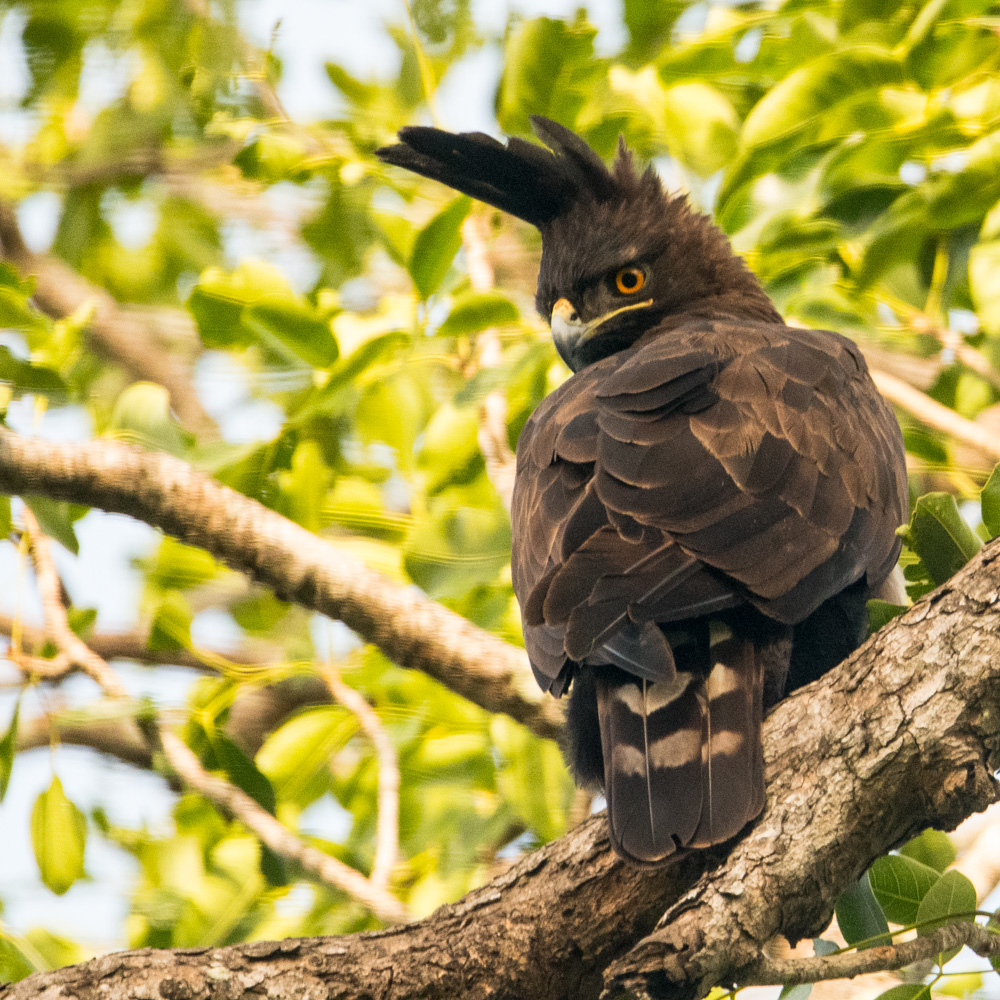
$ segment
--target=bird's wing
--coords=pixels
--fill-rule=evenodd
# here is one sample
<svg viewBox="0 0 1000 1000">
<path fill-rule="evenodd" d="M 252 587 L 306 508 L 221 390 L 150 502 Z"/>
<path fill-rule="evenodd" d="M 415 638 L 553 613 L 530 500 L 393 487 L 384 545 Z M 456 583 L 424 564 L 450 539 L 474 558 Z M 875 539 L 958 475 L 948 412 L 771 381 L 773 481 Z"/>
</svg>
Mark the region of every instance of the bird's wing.
<svg viewBox="0 0 1000 1000">
<path fill-rule="evenodd" d="M 873 385 L 857 346 L 837 334 L 722 318 L 682 325 L 582 370 L 542 402 L 521 436 L 513 507 L 514 583 L 522 607 L 528 651 L 542 687 L 558 692 L 565 686 L 567 659 L 581 662 L 614 648 L 617 627 L 623 644 L 656 644 L 645 623 L 678 621 L 748 601 L 775 620 L 793 624 L 864 574 L 876 586 L 891 570 L 899 551 L 894 532 L 906 509 L 902 439 L 893 414 Z M 660 650 L 646 671 L 621 667 L 651 680 L 670 678 L 670 664 Z"/>
<path fill-rule="evenodd" d="M 741 585 L 748 600 L 770 617 L 790 625 L 802 620 L 824 601 L 866 574 L 871 586 L 879 585 L 895 564 L 900 546 L 894 530 L 904 519 L 908 504 L 902 436 L 893 413 L 874 386 L 861 353 L 851 341 L 835 333 L 788 328 L 783 325 L 719 320 L 680 335 L 657 336 L 602 381 L 597 393 L 599 436 L 594 488 L 609 512 L 623 512 L 643 525 L 666 531 L 684 551 Z M 655 370 L 672 359 L 689 336 L 720 351 L 719 369 L 704 397 L 650 423 L 648 407 L 664 389 Z M 651 429 L 642 440 L 643 425 L 655 426 L 663 441 Z"/>
</svg>

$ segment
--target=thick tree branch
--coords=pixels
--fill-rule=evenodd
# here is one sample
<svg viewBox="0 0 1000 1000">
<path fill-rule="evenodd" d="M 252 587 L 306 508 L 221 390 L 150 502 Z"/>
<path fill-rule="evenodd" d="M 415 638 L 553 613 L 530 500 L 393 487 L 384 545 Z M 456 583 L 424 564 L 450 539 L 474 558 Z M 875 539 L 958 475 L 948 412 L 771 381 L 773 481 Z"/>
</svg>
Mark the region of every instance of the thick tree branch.
<svg viewBox="0 0 1000 1000">
<path fill-rule="evenodd" d="M 108 441 L 68 444 L 24 437 L 0 429 L 0 491 L 64 499 L 134 516 L 214 555 L 273 588 L 277 595 L 342 621 L 400 665 L 421 670 L 490 711 L 507 713 L 543 737 L 555 738 L 562 727 L 562 710 L 556 701 L 542 695 L 532 680 L 524 652 L 484 631 L 411 588 L 394 583 L 293 522 L 201 474 L 179 459 Z"/>
<path fill-rule="evenodd" d="M 735 846 L 683 853 L 658 870 L 631 866 L 616 858 L 608 845 L 604 817 L 593 817 L 574 831 L 519 861 L 507 874 L 422 921 L 376 934 L 252 944 L 202 951 L 123 953 L 25 980 L 0 991 L 2 1000 L 49 996 L 81 1000 L 99 988 L 105 1000 L 137 996 L 250 999 L 265 982 L 271 994 L 355 998 L 509 1000 L 591 1000 L 601 992 L 607 967 L 611 989 L 646 988 L 663 997 L 690 997 L 714 982 L 733 983 L 762 960 L 761 945 L 780 932 L 794 940 L 825 927 L 837 895 L 879 855 L 930 824 L 945 830 L 999 798 L 993 772 L 1000 754 L 1000 541 L 986 546 L 963 572 L 890 624 L 838 669 L 779 704 L 765 724 L 768 800 L 764 815 Z M 668 906 L 658 930 L 643 938 Z"/>
<path fill-rule="evenodd" d="M 768 809 L 756 826 L 725 860 L 664 915 L 657 930 L 608 971 L 608 991 L 631 989 L 687 998 L 716 983 L 740 982 L 740 970 L 758 962 L 765 942 L 780 932 L 792 941 L 819 933 L 831 917 L 835 897 L 882 853 L 929 825 L 945 830 L 996 799 L 995 771 L 1000 727 L 1000 542 L 987 546 L 967 569 L 891 623 L 828 677 L 780 706 L 767 722 Z"/>
</svg>

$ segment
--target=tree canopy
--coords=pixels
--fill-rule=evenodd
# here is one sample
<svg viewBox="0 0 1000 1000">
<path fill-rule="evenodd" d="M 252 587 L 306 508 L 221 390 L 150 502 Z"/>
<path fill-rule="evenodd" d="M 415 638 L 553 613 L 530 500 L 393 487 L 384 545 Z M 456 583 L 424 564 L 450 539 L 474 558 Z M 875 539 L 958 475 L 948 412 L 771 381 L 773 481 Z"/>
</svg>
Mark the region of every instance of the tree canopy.
<svg viewBox="0 0 1000 1000">
<path fill-rule="evenodd" d="M 921 600 L 973 560 L 988 575 L 1000 524 L 1000 350 L 1000 10 L 994 0 L 793 0 L 735 3 L 623 0 L 614 29 L 598 33 L 585 8 L 566 18 L 511 12 L 499 31 L 477 22 L 469 0 L 411 0 L 383 30 L 397 53 L 392 74 L 364 79 L 328 62 L 328 118 L 302 121 L 285 111 L 279 23 L 271 50 L 249 41 L 239 1 L 1 0 L 0 47 L 15 68 L 0 115 L 0 520 L 6 597 L 0 619 L 8 644 L 0 700 L 0 801 L 27 762 L 51 748 L 44 791 L 0 822 L 29 836 L 37 866 L 29 927 L 0 916 L 0 982 L 84 960 L 101 948 L 198 948 L 379 929 L 453 904 L 586 819 L 596 804 L 571 781 L 557 745 L 562 708 L 533 689 L 510 580 L 509 496 L 517 435 L 540 400 L 568 376 L 532 306 L 540 242 L 534 230 L 468 198 L 380 163 L 373 155 L 402 125 L 442 121 L 464 76 L 500 56 L 491 133 L 528 135 L 530 113 L 561 121 L 610 158 L 620 137 L 729 234 L 790 323 L 836 330 L 857 340 L 904 430 L 913 504 L 902 560 L 911 600 Z M 960 981 L 942 968 L 962 943 L 991 956 L 991 926 L 972 923 L 984 889 L 951 866 L 957 845 L 933 829 L 875 864 L 859 883 L 826 886 L 847 945 L 889 942 L 905 926 L 927 937 L 951 919 L 969 924 L 931 953 L 904 954 L 884 969 L 925 960 L 886 1000 L 981 988 L 979 971 Z M 131 859 L 114 941 L 58 931 L 60 906 L 87 878 L 97 844 Z M 113 804 L 149 782 L 173 796 L 165 824 L 123 824 Z M 84 747 L 104 788 L 82 809 L 66 748 Z M 130 565 L 117 518 L 122 512 L 159 529 Z M 97 614 L 112 577 L 138 610 L 124 626 Z M 965 815 L 936 807 L 912 828 L 885 835 L 879 854 L 929 823 Z M 653 926 L 640 920 L 601 960 L 598 976 Z M 760 969 L 742 982 L 811 982 L 806 973 Z M 907 610 L 872 601 L 873 632 Z"/>
</svg>

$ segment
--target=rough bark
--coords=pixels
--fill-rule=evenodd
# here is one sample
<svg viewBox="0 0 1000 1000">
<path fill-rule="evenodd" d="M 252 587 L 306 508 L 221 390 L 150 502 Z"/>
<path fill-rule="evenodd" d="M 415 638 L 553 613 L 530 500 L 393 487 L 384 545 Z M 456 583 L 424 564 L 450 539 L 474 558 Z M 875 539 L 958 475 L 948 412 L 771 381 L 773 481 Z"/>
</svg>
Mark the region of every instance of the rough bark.
<svg viewBox="0 0 1000 1000">
<path fill-rule="evenodd" d="M 642 989 L 667 998 L 693 997 L 711 984 L 738 981 L 742 969 L 750 976 L 764 941 L 781 932 L 793 940 L 821 929 L 829 919 L 836 896 L 877 857 L 929 824 L 946 829 L 1000 797 L 993 775 L 1000 743 L 1000 547 L 1000 541 L 987 546 L 961 574 L 884 629 L 834 672 L 780 704 L 765 723 L 769 805 L 755 827 L 732 847 L 685 853 L 660 869 L 633 868 L 615 857 L 607 842 L 603 817 L 594 817 L 566 836 L 523 859 L 502 877 L 420 922 L 374 934 L 243 945 L 220 949 L 121 953 L 55 972 L 38 974 L 0 991 L 0 1000 L 152 998 L 198 1000 L 268 996 L 400 1000 L 456 997 L 567 1000 Z"/>
<path fill-rule="evenodd" d="M 281 515 L 203 475 L 176 458 L 108 441 L 68 444 L 24 437 L 0 428 L 0 491 L 22 495 L 39 494 L 133 516 L 207 551 L 273 589 L 278 596 L 340 620 L 398 664 L 423 671 L 488 710 L 507 713 L 543 737 L 555 738 L 562 728 L 562 710 L 556 701 L 542 695 L 532 679 L 524 651 L 487 633 L 413 589 L 394 582 Z"/>
</svg>

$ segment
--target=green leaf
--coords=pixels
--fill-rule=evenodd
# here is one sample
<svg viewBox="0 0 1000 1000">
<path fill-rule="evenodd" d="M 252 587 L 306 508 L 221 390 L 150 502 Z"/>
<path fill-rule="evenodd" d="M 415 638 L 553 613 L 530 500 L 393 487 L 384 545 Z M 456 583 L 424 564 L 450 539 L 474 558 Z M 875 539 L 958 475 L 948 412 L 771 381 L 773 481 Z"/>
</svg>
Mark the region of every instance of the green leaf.
<svg viewBox="0 0 1000 1000">
<path fill-rule="evenodd" d="M 283 180 L 301 181 L 308 178 L 310 171 L 303 165 L 308 153 L 301 142 L 289 135 L 274 131 L 266 131 L 246 146 L 232 160 L 246 178 L 273 183 Z"/>
<path fill-rule="evenodd" d="M 900 848 L 900 854 L 920 862 L 939 872 L 943 872 L 955 861 L 957 854 L 953 843 L 947 834 L 939 830 L 927 829 Z"/>
<path fill-rule="evenodd" d="M 306 303 L 294 299 L 274 297 L 251 305 L 244 312 L 243 323 L 259 337 L 273 347 L 290 349 L 295 356 L 293 360 L 301 359 L 311 366 L 319 368 L 329 367 L 338 357 L 338 344 L 330 328 L 329 320 L 323 317 L 318 310 Z"/>
<path fill-rule="evenodd" d="M 30 363 L 14 356 L 6 346 L 0 346 L 0 383 L 9 383 L 15 390 L 34 391 L 45 393 L 63 393 L 66 388 L 64 381 L 58 373 L 52 369 Z"/>
<path fill-rule="evenodd" d="M 155 611 L 147 643 L 150 650 L 172 650 L 189 649 L 191 645 L 190 627 L 192 619 L 192 613 L 189 605 L 183 594 L 176 590 L 169 590 L 163 596 Z"/>
<path fill-rule="evenodd" d="M 21 951 L 10 937 L 0 930 L 0 984 L 20 981 L 36 971 L 34 966 Z"/>
<path fill-rule="evenodd" d="M 3 495 L 0 499 L 0 540 L 7 539 L 13 527 L 11 508 L 11 498 Z"/>
<path fill-rule="evenodd" d="M 38 796 L 31 813 L 31 840 L 43 883 L 56 894 L 63 895 L 84 873 L 84 859 L 87 831 L 86 819 L 82 811 L 66 797 L 58 777 L 54 777 L 49 789 Z"/>
<path fill-rule="evenodd" d="M 21 699 L 20 694 L 15 704 L 11 720 L 6 732 L 0 740 L 0 803 L 2 803 L 8 787 L 12 771 L 15 749 Z"/>
<path fill-rule="evenodd" d="M 872 107 L 859 113 L 870 120 L 881 88 L 903 83 L 902 61 L 886 50 L 868 44 L 821 55 L 793 71 L 765 94 L 745 119 L 739 153 L 725 177 L 718 198 L 720 215 L 736 192 L 753 179 L 779 167 L 792 155 L 799 154 L 813 142 L 831 144 L 858 130 L 857 109 L 867 96 Z"/>
<path fill-rule="evenodd" d="M 895 604 L 878 599 L 872 599 L 867 602 L 869 617 L 869 634 L 876 632 L 893 619 L 907 610 L 908 606 Z"/>
<path fill-rule="evenodd" d="M 980 498 L 981 506 L 981 514 L 984 525 L 991 539 L 1000 536 L 1000 463 L 994 469 L 989 479 L 983 488 Z"/>
<path fill-rule="evenodd" d="M 663 104 L 665 138 L 671 155 L 703 177 L 707 177 L 732 162 L 737 152 L 737 131 L 739 119 L 729 99 L 719 90 L 704 82 L 692 81 L 677 84 L 666 89 Z"/>
<path fill-rule="evenodd" d="M 255 260 L 245 260 L 230 274 L 217 267 L 210 267 L 202 273 L 188 300 L 188 307 L 196 319 L 203 342 L 210 347 L 246 346 L 253 341 L 253 334 L 242 322 L 244 307 L 267 298 L 294 300 L 294 294 L 281 272 L 268 263 Z"/>
<path fill-rule="evenodd" d="M 885 915 L 877 902 L 866 873 L 838 898 L 835 905 L 835 912 L 840 930 L 848 944 L 857 944 L 864 941 L 863 948 L 892 943 Z"/>
<path fill-rule="evenodd" d="M 107 435 L 150 450 L 164 451 L 178 456 L 186 449 L 188 437 L 172 417 L 170 410 L 170 394 L 164 386 L 148 382 L 136 382 L 126 388 L 119 396 L 112 413 Z"/>
<path fill-rule="evenodd" d="M 920 903 L 939 877 L 939 873 L 929 866 L 906 856 L 888 855 L 874 862 L 868 873 L 873 893 L 888 920 L 896 924 L 905 925 L 916 922 Z"/>
<path fill-rule="evenodd" d="M 448 337 L 473 334 L 490 327 L 501 326 L 515 322 L 519 315 L 518 309 L 508 297 L 498 292 L 481 292 L 469 291 L 456 296 L 451 311 L 437 331 L 437 335 Z"/>
<path fill-rule="evenodd" d="M 920 983 L 904 983 L 889 989 L 878 995 L 874 1000 L 931 1000 L 931 991 L 930 984 Z"/>
<path fill-rule="evenodd" d="M 573 23 L 544 17 L 523 21 L 511 30 L 504 54 L 504 66 L 496 99 L 497 119 L 504 132 L 516 134 L 530 132 L 528 114 L 539 114 L 572 127 L 592 88 L 605 71 L 603 62 L 593 56 L 596 31 L 580 13 Z"/>
<path fill-rule="evenodd" d="M 779 994 L 778 1000 L 807 1000 L 812 990 L 812 983 L 803 983 L 805 984 L 788 985 L 784 986 Z"/>
<path fill-rule="evenodd" d="M 79 543 L 74 531 L 74 523 L 86 513 L 89 508 L 63 501 L 57 501 L 44 497 L 32 496 L 23 498 L 25 502 L 35 516 L 44 533 L 58 542 L 75 555 L 79 555 Z"/>
<path fill-rule="evenodd" d="M 461 227 L 471 208 L 473 202 L 466 196 L 461 196 L 450 203 L 435 216 L 416 236 L 409 264 L 409 270 L 421 298 L 426 299 L 437 290 L 448 271 L 455 256 L 462 244 Z"/>
<path fill-rule="evenodd" d="M 284 499 L 283 510 L 286 515 L 311 531 L 318 532 L 322 525 L 322 518 L 329 488 L 333 475 L 326 463 L 319 443 L 311 439 L 304 439 L 299 442 L 292 456 L 289 470 L 278 475 Z"/>
<path fill-rule="evenodd" d="M 565 831 L 568 820 L 568 811 L 573 795 L 573 784 L 557 745 L 551 741 L 538 739 L 521 726 L 498 714 L 490 721 L 490 733 L 501 753 L 502 759 L 497 777 L 499 789 L 519 817 L 545 842 L 559 836 Z"/>
<path fill-rule="evenodd" d="M 941 875 L 921 901 L 916 918 L 918 936 L 926 936 L 947 923 L 973 921 L 977 904 L 976 888 L 965 875 L 955 870 L 950 870 Z M 960 948 L 955 948 L 938 955 L 938 962 L 942 966 L 959 952 Z"/>
<path fill-rule="evenodd" d="M 834 942 L 818 938 L 813 939 L 814 953 L 817 957 L 833 954 L 839 950 L 839 946 Z"/>
<path fill-rule="evenodd" d="M 686 0 L 658 0 L 654 2 L 647 0 L 624 0 L 624 21 L 630 37 L 628 53 L 633 60 L 645 62 L 655 56 L 670 40 L 671 32 L 676 21 L 688 6 Z"/>
<path fill-rule="evenodd" d="M 919 557 L 935 585 L 941 585 L 961 569 L 980 548 L 981 543 L 960 514 L 954 496 L 941 492 L 926 494 L 917 501 L 908 526 L 899 530 L 907 544 Z"/>
<path fill-rule="evenodd" d="M 328 763 L 331 756 L 345 745 L 357 730 L 356 719 L 344 710 L 335 706 L 324 706 L 304 711 L 283 724 L 269 736 L 255 757 L 256 766 L 269 780 L 283 802 L 287 800 L 303 804 L 311 800 L 328 786 Z"/>
<path fill-rule="evenodd" d="M 216 577 L 220 572 L 220 564 L 207 552 L 203 549 L 183 543 L 169 536 L 163 536 L 155 555 L 146 565 L 148 580 L 164 590 L 190 588 L 206 582 Z"/>
<path fill-rule="evenodd" d="M 208 736 L 217 760 L 224 770 L 229 780 L 257 802 L 264 809 L 274 816 L 276 808 L 275 792 L 269 780 L 229 737 L 214 729 Z"/>
</svg>

